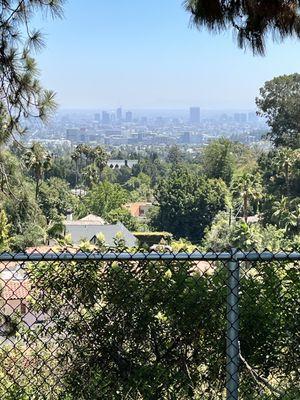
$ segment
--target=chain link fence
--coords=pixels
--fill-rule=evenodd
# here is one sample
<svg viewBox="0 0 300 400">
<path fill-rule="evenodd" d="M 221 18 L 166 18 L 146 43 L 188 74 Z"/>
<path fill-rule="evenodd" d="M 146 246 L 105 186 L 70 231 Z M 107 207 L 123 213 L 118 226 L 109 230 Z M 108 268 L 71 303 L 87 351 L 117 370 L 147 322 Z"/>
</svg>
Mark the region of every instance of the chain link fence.
<svg viewBox="0 0 300 400">
<path fill-rule="evenodd" d="M 195 251 L 191 253 L 123 252 L 119 253 L 66 249 L 42 253 L 36 250 L 26 253 L 0 254 L 0 396 L 1 400 L 78 399 L 181 399 L 250 399 L 300 399 L 300 254 L 296 252 L 247 252 L 235 251 L 219 253 Z"/>
</svg>

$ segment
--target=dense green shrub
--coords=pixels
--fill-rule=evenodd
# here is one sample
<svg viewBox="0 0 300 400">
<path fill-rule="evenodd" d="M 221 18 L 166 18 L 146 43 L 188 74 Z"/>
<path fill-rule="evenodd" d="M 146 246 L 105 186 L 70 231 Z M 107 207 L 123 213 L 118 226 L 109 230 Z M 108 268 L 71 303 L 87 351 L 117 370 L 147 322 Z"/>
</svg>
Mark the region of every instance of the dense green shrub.
<svg viewBox="0 0 300 400">
<path fill-rule="evenodd" d="M 141 261 L 99 262 L 90 260 L 83 262 L 42 262 L 29 266 L 28 273 L 32 286 L 30 303 L 32 311 L 45 313 L 46 321 L 34 330 L 18 329 L 18 346 L 10 349 L 9 358 L 2 351 L 0 394 L 4 400 L 59 399 L 67 400 L 98 399 L 132 399 L 137 400 L 170 399 L 224 399 L 226 379 L 227 270 L 221 261 L 212 264 L 177 261 L 163 262 Z M 300 291 L 300 279 L 298 266 L 287 262 L 276 262 L 252 264 L 241 262 L 240 337 L 241 354 L 247 365 L 241 359 L 240 378 L 240 399 L 272 399 L 296 400 L 300 393 L 299 349 L 300 323 L 299 295 Z M 269 387 L 256 380 L 251 371 L 267 382 Z"/>
</svg>

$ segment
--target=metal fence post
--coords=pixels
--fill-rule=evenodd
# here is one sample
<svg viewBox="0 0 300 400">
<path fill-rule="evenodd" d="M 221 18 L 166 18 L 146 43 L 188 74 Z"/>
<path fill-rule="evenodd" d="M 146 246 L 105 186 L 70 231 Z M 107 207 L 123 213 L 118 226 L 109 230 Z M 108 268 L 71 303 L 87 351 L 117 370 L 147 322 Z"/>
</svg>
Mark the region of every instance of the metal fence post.
<svg viewBox="0 0 300 400">
<path fill-rule="evenodd" d="M 227 264 L 228 269 L 227 294 L 227 327 L 226 350 L 226 382 L 227 400 L 238 400 L 239 376 L 239 312 L 238 308 L 239 296 L 239 262 L 235 259 L 234 250 L 232 253 L 232 259 Z"/>
</svg>

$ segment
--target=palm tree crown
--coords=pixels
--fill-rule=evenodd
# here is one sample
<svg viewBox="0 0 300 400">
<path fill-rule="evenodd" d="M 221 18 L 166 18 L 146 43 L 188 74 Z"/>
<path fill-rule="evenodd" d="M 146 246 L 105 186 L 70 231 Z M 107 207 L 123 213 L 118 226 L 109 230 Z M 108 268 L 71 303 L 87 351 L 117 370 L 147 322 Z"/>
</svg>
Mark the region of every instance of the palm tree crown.
<svg viewBox="0 0 300 400">
<path fill-rule="evenodd" d="M 247 172 L 243 172 L 243 173 L 234 177 L 232 184 L 232 189 L 233 195 L 237 198 L 242 200 L 243 216 L 246 223 L 247 223 L 249 212 L 249 204 L 251 200 L 258 200 L 261 198 L 263 189 L 262 190 L 261 178 L 259 174 L 251 173 Z"/>
<path fill-rule="evenodd" d="M 35 178 L 36 184 L 36 198 L 38 198 L 40 183 L 44 177 L 44 173 L 50 169 L 52 164 L 52 157 L 45 149 L 40 143 L 34 143 L 29 150 L 25 155 L 24 161 L 27 168 L 33 172 Z"/>
</svg>

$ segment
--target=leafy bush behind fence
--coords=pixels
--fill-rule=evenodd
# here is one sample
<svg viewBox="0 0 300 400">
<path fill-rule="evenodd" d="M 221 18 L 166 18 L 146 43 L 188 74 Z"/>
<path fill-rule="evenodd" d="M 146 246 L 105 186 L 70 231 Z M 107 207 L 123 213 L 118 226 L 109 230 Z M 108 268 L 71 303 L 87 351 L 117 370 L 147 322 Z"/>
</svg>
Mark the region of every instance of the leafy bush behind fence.
<svg viewBox="0 0 300 400">
<path fill-rule="evenodd" d="M 4 400 L 61 399 L 237 399 L 227 383 L 231 379 L 229 363 L 238 363 L 239 380 L 236 384 L 241 399 L 300 399 L 300 292 L 299 253 L 263 256 L 253 252 L 254 257 L 225 253 L 165 253 L 108 253 L 73 251 L 58 252 L 2 255 L 0 282 L 0 398 Z M 239 279 L 233 288 L 227 261 L 234 261 L 239 268 Z M 235 320 L 228 299 L 235 289 L 237 311 Z M 237 358 L 230 361 L 228 347 L 238 343 Z M 231 343 L 227 335 L 236 328 L 238 342 Z"/>
</svg>

